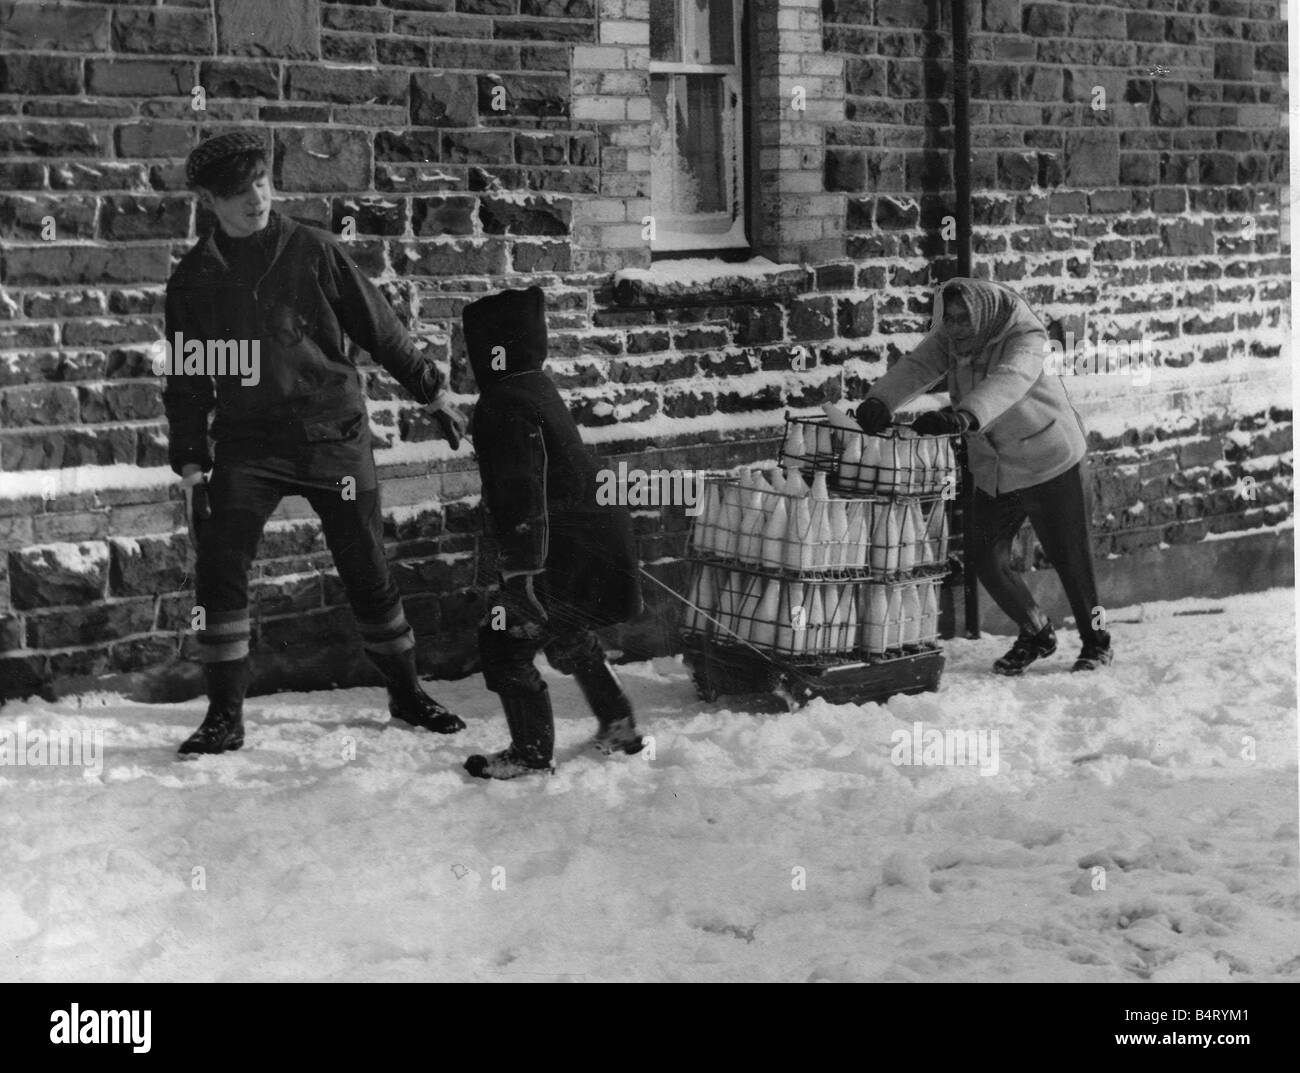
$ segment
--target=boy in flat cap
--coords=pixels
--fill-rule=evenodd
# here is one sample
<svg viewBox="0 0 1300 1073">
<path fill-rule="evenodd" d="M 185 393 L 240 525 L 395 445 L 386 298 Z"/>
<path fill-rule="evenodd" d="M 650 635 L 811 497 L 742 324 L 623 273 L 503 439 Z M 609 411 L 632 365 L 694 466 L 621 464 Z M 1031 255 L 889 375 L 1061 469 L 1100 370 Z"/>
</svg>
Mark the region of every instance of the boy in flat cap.
<svg viewBox="0 0 1300 1073">
<path fill-rule="evenodd" d="M 574 676 L 599 725 L 594 744 L 603 753 L 637 753 L 643 746 L 630 703 L 593 630 L 635 617 L 642 605 L 631 519 L 626 507 L 597 502 L 598 469 L 556 387 L 542 369 L 548 353 L 544 293 L 536 286 L 489 296 L 468 305 L 462 313 L 466 350 L 480 393 L 471 425 L 484 499 L 499 545 L 500 595 L 479 630 L 480 655 L 486 687 L 500 696 L 511 737 L 510 747 L 494 754 L 469 756 L 464 766 L 474 777 L 504 779 L 553 770 L 554 720 L 548 688 L 533 663 L 541 650 L 555 669 Z"/>
<path fill-rule="evenodd" d="M 363 384 L 348 341 L 362 347 L 428 410 L 453 448 L 458 447 L 464 423 L 448 404 L 446 376 L 415 345 L 384 298 L 329 234 L 289 220 L 274 210 L 265 140 L 259 133 L 234 132 L 209 139 L 192 151 L 186 177 L 217 225 L 184 256 L 167 284 L 165 312 L 169 357 L 164 394 L 172 468 L 182 476 L 191 538 L 196 548 L 196 599 L 207 620 L 197 635 L 210 704 L 201 726 L 180 748 L 181 754 L 217 753 L 240 748 L 244 739 L 242 704 L 249 681 L 248 573 L 265 523 L 284 495 L 302 495 L 316 511 L 367 652 L 387 681 L 391 716 L 441 734 L 463 729 L 464 723 L 425 692 L 417 676 L 413 636 L 384 555 L 381 509 Z"/>
</svg>

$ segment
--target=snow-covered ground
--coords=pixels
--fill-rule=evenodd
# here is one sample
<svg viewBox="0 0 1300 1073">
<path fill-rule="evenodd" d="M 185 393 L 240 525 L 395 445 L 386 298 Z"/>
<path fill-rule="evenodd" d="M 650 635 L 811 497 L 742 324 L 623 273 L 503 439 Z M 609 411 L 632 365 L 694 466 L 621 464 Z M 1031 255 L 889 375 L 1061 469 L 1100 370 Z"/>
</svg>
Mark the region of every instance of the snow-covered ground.
<svg viewBox="0 0 1300 1073">
<path fill-rule="evenodd" d="M 494 785 L 470 780 L 459 766 L 465 755 L 504 744 L 504 719 L 479 678 L 431 686 L 469 719 L 469 730 L 449 739 L 390 725 L 378 688 L 253 698 L 248 745 L 242 753 L 179 763 L 173 750 L 201 717 L 201 702 L 146 706 L 99 694 L 57 704 L 19 701 L 0 710 L 0 729 L 15 735 L 103 732 L 102 770 L 0 766 L 0 978 L 34 980 L 426 979 L 929 980 L 1299 980 L 1295 599 L 1290 590 L 1115 611 L 1118 663 L 1099 675 L 1068 674 L 1074 643 L 1017 681 L 987 674 L 1006 638 L 951 642 L 941 692 L 862 707 L 815 702 L 796 714 L 754 715 L 698 702 L 682 663 L 669 658 L 621 669 L 646 730 L 654 736 L 653 755 L 605 760 L 581 750 L 593 727 L 570 680 L 550 675 L 558 721 L 558 775 Z M 896 731 L 996 730 L 998 769 L 893 764 Z"/>
</svg>

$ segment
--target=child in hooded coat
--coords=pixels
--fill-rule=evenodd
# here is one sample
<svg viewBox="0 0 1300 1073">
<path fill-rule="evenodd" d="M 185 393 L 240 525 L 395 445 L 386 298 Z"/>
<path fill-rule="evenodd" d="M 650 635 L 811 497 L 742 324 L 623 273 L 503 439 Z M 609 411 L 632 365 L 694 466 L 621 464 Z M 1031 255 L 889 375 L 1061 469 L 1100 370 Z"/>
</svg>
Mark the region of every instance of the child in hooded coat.
<svg viewBox="0 0 1300 1073">
<path fill-rule="evenodd" d="M 464 337 L 470 365 L 481 394 L 470 426 L 481 475 L 482 495 L 499 547 L 500 592 L 479 629 L 480 658 L 487 688 L 500 695 L 511 736 L 510 747 L 491 756 L 471 755 L 464 767 L 475 777 L 505 779 L 552 768 L 554 728 L 549 690 L 533 663 L 540 650 L 556 670 L 574 675 L 600 726 L 594 744 L 604 752 L 634 753 L 643 748 L 630 705 L 593 629 L 631 619 L 643 609 L 630 514 L 625 507 L 597 504 L 598 469 L 556 387 L 542 369 L 548 352 L 544 294 L 537 286 L 487 296 L 463 310 Z"/>
<path fill-rule="evenodd" d="M 1013 648 L 993 665 L 996 673 L 1014 675 L 1056 650 L 1055 630 L 1010 562 L 1012 541 L 1027 518 L 1062 581 L 1084 646 L 1073 670 L 1093 670 L 1112 661 L 1111 637 L 1103 628 L 1092 556 L 1085 434 L 1082 421 L 1070 402 L 1060 378 L 1044 372 L 1047 332 L 1022 297 L 1001 284 L 957 277 L 936 289 L 931 330 L 918 346 L 873 384 L 857 414 L 865 432 L 878 433 L 891 423 L 894 411 L 943 380 L 954 406 L 919 417 L 912 427 L 920 434 L 965 434 L 969 466 L 976 485 L 974 511 L 975 542 L 968 555 L 980 580 L 1001 609 L 1021 628 Z"/>
</svg>

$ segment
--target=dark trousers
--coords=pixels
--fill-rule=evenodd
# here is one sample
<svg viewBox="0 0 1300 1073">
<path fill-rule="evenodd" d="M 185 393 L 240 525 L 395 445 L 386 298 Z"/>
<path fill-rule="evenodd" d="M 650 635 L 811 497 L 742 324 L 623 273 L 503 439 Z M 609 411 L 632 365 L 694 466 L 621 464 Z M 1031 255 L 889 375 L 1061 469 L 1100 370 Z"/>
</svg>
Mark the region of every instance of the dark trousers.
<svg viewBox="0 0 1300 1073">
<path fill-rule="evenodd" d="M 1085 643 L 1093 638 L 1093 619 L 1099 605 L 1091 541 L 1091 495 L 1086 483 L 1086 462 L 1081 462 L 1057 477 L 1043 483 L 992 497 L 978 488 L 975 492 L 974 517 L 975 542 L 971 554 L 978 578 L 1003 612 L 1022 628 L 1030 626 L 1037 605 L 1019 573 L 1011 569 L 1011 543 L 1027 518 L 1052 565 L 1057 571 L 1080 633 Z"/>
<path fill-rule="evenodd" d="M 526 615 L 513 613 L 498 619 L 490 600 L 488 613 L 479 629 L 480 659 L 486 687 L 497 694 L 536 694 L 545 690 L 546 686 L 534 663 L 537 654 L 544 651 L 551 665 L 563 674 L 578 674 L 587 667 L 605 662 L 603 649 L 597 636 L 587 625 L 584 617 L 561 601 L 547 596 L 543 587 L 539 586 L 539 597 L 548 614 L 545 623 Z"/>
<path fill-rule="evenodd" d="M 538 597 L 547 613 L 546 622 L 524 609 L 510 607 L 506 614 L 497 614 L 503 605 L 489 601 L 488 613 L 479 629 L 480 659 L 486 687 L 500 696 L 514 747 L 534 762 L 549 762 L 553 753 L 554 725 L 548 687 L 533 663 L 538 652 L 544 651 L 553 668 L 574 677 L 590 708 L 602 727 L 632 715 L 631 703 L 606 660 L 603 647 L 585 615 L 562 600 L 547 596 L 544 583 L 539 585 Z"/>
<path fill-rule="evenodd" d="M 366 650 L 377 653 L 398 653 L 414 647 L 414 635 L 405 619 L 397 587 L 391 579 L 384 551 L 382 515 L 378 488 L 355 492 L 355 498 L 345 498 L 342 489 L 300 482 L 253 465 L 217 465 L 208 484 L 212 515 L 199 525 L 195 597 L 207 620 L 198 635 L 202 661 L 212 663 L 243 658 L 249 654 L 249 573 L 266 522 L 284 495 L 303 494 L 320 518 L 323 534 L 348 597 Z"/>
</svg>

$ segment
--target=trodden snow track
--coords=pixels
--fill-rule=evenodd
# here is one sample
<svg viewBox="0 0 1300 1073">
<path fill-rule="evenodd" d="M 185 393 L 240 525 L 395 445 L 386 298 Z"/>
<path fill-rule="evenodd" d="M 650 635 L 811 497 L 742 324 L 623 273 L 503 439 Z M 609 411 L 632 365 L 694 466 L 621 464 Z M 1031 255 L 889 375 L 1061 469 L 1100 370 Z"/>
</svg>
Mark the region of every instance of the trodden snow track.
<svg viewBox="0 0 1300 1073">
<path fill-rule="evenodd" d="M 681 661 L 666 659 L 620 668 L 654 749 L 609 759 L 581 750 L 595 727 L 570 680 L 548 673 L 558 721 L 557 775 L 489 785 L 467 777 L 462 759 L 505 744 L 504 718 L 478 678 L 429 685 L 470 727 L 449 738 L 391 725 L 380 689 L 265 696 L 250 700 L 248 744 L 239 753 L 178 763 L 174 749 L 202 716 L 202 702 L 148 706 L 106 696 L 11 703 L 0 711 L 0 731 L 103 734 L 102 768 L 0 766 L 0 979 L 177 980 L 279 979 L 1299 980 L 1294 593 L 1287 591 L 1155 605 L 1114 626 L 1116 665 L 1096 675 L 1070 675 L 1075 639 L 1016 681 L 987 673 L 1008 638 L 950 642 L 942 691 L 863 707 L 815 702 L 795 714 L 755 715 L 699 702 Z M 895 765 L 892 735 L 922 727 L 997 732 L 997 774 L 971 766 Z M 1222 615 L 1174 615 L 1215 605 Z"/>
</svg>

